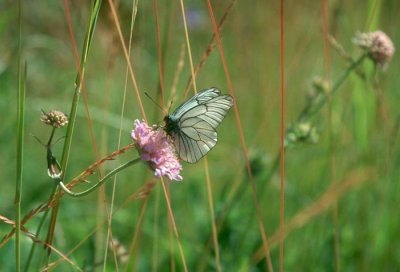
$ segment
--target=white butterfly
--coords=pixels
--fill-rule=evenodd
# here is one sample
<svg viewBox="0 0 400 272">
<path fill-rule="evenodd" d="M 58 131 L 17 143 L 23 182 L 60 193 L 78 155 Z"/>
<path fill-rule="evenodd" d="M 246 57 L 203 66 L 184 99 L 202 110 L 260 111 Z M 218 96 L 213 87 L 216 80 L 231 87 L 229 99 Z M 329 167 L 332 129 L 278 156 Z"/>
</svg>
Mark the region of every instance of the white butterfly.
<svg viewBox="0 0 400 272">
<path fill-rule="evenodd" d="M 233 104 L 233 98 L 229 95 L 221 95 L 217 88 L 210 88 L 201 91 L 178 107 L 171 115 L 167 115 L 164 119 L 165 123 L 165 131 L 173 138 L 178 155 L 183 160 L 190 163 L 195 163 L 208 153 L 217 143 L 217 135 L 216 128 L 222 121 Z"/>
</svg>

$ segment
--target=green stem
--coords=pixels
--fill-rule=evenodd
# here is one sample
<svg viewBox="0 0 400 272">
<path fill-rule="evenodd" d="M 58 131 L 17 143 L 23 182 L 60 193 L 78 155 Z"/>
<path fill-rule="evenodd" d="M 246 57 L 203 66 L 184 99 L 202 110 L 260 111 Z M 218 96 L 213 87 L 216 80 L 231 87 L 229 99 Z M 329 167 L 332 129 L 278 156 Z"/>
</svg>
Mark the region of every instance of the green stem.
<svg viewBox="0 0 400 272">
<path fill-rule="evenodd" d="M 20 242 L 20 235 L 21 213 L 21 193 L 22 187 L 23 165 L 23 149 L 24 127 L 24 113 L 25 97 L 25 93 L 26 69 L 25 72 L 25 81 L 22 80 L 21 71 L 21 57 L 22 51 L 21 47 L 22 39 L 22 13 L 21 0 L 18 0 L 18 22 L 19 26 L 18 41 L 18 82 L 17 105 L 17 151 L 16 184 L 15 201 L 14 199 L 16 213 L 15 218 L 16 237 L 15 242 L 15 251 L 16 271 L 19 272 L 20 270 L 21 257 Z"/>
<path fill-rule="evenodd" d="M 36 248 L 37 243 L 32 243 L 32 244 L 27 260 L 24 271 L 27 272 L 29 271 L 31 267 L 30 267 L 33 255 Z M 37 237 L 39 237 L 41 229 L 47 217 L 50 210 L 51 209 L 47 209 L 44 213 L 38 226 L 35 235 Z M 54 183 L 53 190 L 51 194 L 50 193 L 50 197 L 49 201 L 50 201 L 57 187 L 57 183 Z"/>
<path fill-rule="evenodd" d="M 115 169 L 111 171 L 101 179 L 94 185 L 88 189 L 82 192 L 76 193 L 73 192 L 68 189 L 61 180 L 59 182 L 60 188 L 67 194 L 73 197 L 78 197 L 83 196 L 88 194 L 100 186 L 106 181 L 110 178 L 112 177 L 119 172 L 128 167 L 135 164 L 141 160 L 142 159 L 138 158 L 121 165 Z"/>
<path fill-rule="evenodd" d="M 54 126 L 53 128 L 49 138 L 47 145 L 47 148 L 50 148 L 52 140 L 54 136 L 56 128 Z"/>
<path fill-rule="evenodd" d="M 325 93 L 323 97 L 314 105 L 310 107 L 306 107 L 300 114 L 298 118 L 298 122 L 306 121 L 317 113 L 319 112 L 319 111 L 327 101 L 330 96 L 334 95 L 334 94 L 351 73 L 351 72 L 357 68 L 368 55 L 369 54 L 363 54 L 349 66 L 346 70 L 336 82 L 335 82 L 330 91 L 330 93 Z"/>
<path fill-rule="evenodd" d="M 24 132 L 24 117 L 25 99 L 26 91 L 27 69 L 27 65 L 25 64 L 23 77 L 21 77 L 20 64 L 19 62 L 18 77 L 18 97 L 17 99 L 18 103 L 17 108 L 18 106 L 17 127 L 17 157 L 16 180 L 15 204 L 16 212 L 15 226 L 16 230 L 15 248 L 16 266 L 16 271 L 20 272 L 21 268 L 21 258 L 20 239 L 21 217 L 21 198 L 22 190 L 23 172 L 23 168 Z"/>
<path fill-rule="evenodd" d="M 66 137 L 64 144 L 61 160 L 61 169 L 63 170 L 62 179 L 65 173 L 68 161 L 74 128 L 76 117 L 78 104 L 82 87 L 82 84 L 85 72 L 85 67 L 89 51 L 90 46 L 94 32 L 97 20 L 101 5 L 102 0 L 94 0 L 94 2 L 90 17 L 88 26 L 85 37 L 84 45 L 81 58 L 80 65 L 78 68 L 78 71 L 75 83 L 75 90 L 73 100 L 71 107 L 69 118 Z M 48 235 L 47 233 L 46 243 L 52 244 L 57 216 L 59 205 L 57 201 L 53 208 L 48 229 Z M 51 254 L 51 250 L 49 247 L 48 253 Z"/>
<path fill-rule="evenodd" d="M 70 147 L 71 147 L 72 139 L 73 132 L 76 118 L 78 104 L 82 87 L 82 84 L 85 73 L 85 69 L 90 46 L 94 31 L 98 15 L 100 9 L 101 1 L 99 0 L 94 3 L 85 38 L 84 46 L 81 60 L 77 75 L 75 82 L 75 90 L 72 104 L 71 109 L 69 116 L 69 120 L 66 137 L 63 150 L 61 161 L 61 167 L 65 173 L 68 160 Z"/>
</svg>

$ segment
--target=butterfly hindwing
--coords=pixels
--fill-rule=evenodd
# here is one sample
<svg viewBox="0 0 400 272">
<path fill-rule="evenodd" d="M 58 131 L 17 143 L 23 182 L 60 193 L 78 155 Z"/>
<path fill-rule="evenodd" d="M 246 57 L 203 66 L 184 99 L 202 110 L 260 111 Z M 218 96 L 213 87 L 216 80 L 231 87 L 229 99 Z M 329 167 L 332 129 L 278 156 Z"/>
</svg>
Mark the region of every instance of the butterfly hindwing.
<svg viewBox="0 0 400 272">
<path fill-rule="evenodd" d="M 180 131 L 175 139 L 175 143 L 179 142 L 177 150 L 181 158 L 186 161 L 192 163 L 196 162 L 200 159 L 206 154 L 214 147 L 217 142 L 217 134 L 214 128 L 210 126 L 207 122 L 199 118 L 192 118 L 183 122 Z"/>
<path fill-rule="evenodd" d="M 233 100 L 231 96 L 227 95 L 220 95 L 219 89 L 211 88 L 202 91 L 188 100 L 176 109 L 171 115 L 166 117 L 166 130 L 174 139 L 177 152 L 182 160 L 191 163 L 195 163 L 208 153 L 217 143 L 217 137 L 216 128 L 221 123 L 228 111 L 233 106 Z"/>
</svg>

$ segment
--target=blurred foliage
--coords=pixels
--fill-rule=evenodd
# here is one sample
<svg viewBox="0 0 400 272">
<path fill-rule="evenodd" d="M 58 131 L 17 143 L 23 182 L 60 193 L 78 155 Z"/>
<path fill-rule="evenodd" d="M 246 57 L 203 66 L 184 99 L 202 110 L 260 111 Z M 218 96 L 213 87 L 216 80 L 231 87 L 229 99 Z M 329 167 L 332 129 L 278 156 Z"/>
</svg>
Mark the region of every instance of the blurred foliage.
<svg viewBox="0 0 400 272">
<path fill-rule="evenodd" d="M 334 224 L 331 208 L 322 210 L 303 224 L 298 225 L 286 236 L 284 266 L 286 271 L 335 271 L 334 228 L 338 229 L 340 245 L 340 266 L 343 271 L 396 271 L 400 266 L 400 225 L 396 209 L 399 205 L 399 173 L 400 83 L 400 63 L 396 54 L 386 71 L 379 71 L 377 76 L 383 95 L 378 103 L 374 74 L 369 60 L 362 66 L 366 78 L 362 79 L 356 74 L 342 86 L 332 100 L 331 123 L 325 106 L 312 123 L 290 128 L 307 102 L 307 96 L 315 77 L 326 77 L 321 2 L 300 0 L 285 4 L 285 121 L 289 132 L 305 143 L 287 150 L 285 158 L 285 218 L 287 222 L 316 202 L 331 186 L 331 156 L 335 158 L 335 180 L 339 185 L 357 178 L 352 174 L 360 169 L 365 170 L 356 187 L 344 190 L 337 203 L 339 224 Z M 279 170 L 271 172 L 279 155 L 280 141 L 279 6 L 277 1 L 237 1 L 224 24 L 221 35 L 250 157 L 267 236 L 272 237 L 279 229 Z M 29 65 L 26 103 L 24 180 L 22 196 L 22 215 L 46 201 L 52 189 L 46 167 L 46 150 L 30 134 L 46 142 L 52 129 L 40 123 L 41 110 L 59 110 L 69 113 L 73 93 L 76 68 L 62 1 L 23 1 L 23 57 Z M 208 156 L 217 223 L 220 229 L 218 239 L 223 271 L 266 271 L 265 262 L 254 262 L 261 241 L 238 132 L 232 111 L 218 129 L 219 143 Z M 93 128 L 101 156 L 112 153 L 117 147 L 126 68 L 126 64 L 107 1 L 103 1 L 102 8 L 88 60 L 85 84 Z M 14 220 L 13 196 L 15 189 L 16 146 L 17 30 L 17 7 L 12 0 L 1 0 L 0 5 L 0 155 L 0 172 L 3 180 L 0 194 L 0 214 Z M 203 161 L 193 165 L 184 164 L 183 182 L 170 183 L 171 202 L 189 270 L 208 271 L 215 269 L 211 236 L 211 227 Z M 95 252 L 104 252 L 107 229 L 106 214 L 97 193 L 78 199 L 64 197 L 61 202 L 55 237 L 55 247 L 65 254 L 83 240 L 82 245 L 68 257 L 77 264 L 90 270 L 95 266 L 102 267 L 103 259 L 97 259 Z M 351 56 L 356 57 L 362 53 L 351 41 L 356 31 L 383 30 L 391 37 L 395 45 L 400 44 L 398 21 L 399 1 L 368 1 L 369 5 L 360 5 L 359 1 L 338 1 L 329 1 L 328 10 L 330 32 Z M 168 270 L 171 265 L 168 215 L 160 184 L 156 184 L 148 199 L 136 254 L 133 259 L 138 271 L 149 271 L 155 257 L 158 270 Z M 134 28 L 131 59 L 140 90 L 156 98 L 159 86 L 157 47 L 153 1 L 139 1 L 136 22 Z M 125 201 L 153 176 L 146 166 L 138 165 L 118 175 L 114 208 L 124 205 L 114 215 L 112 225 L 113 237 L 128 249 L 136 229 L 144 199 Z M 178 1 L 157 1 L 163 57 L 166 98 L 170 95 L 185 40 Z M 69 179 L 74 177 L 95 161 L 86 112 L 81 98 L 69 165 L 66 174 Z M 194 63 L 198 63 L 212 36 L 213 30 L 205 2 L 185 1 Z M 227 94 L 228 90 L 218 50 L 214 49 L 196 80 L 199 89 L 215 86 Z M 82 47 L 89 10 L 89 1 L 69 1 L 78 52 Z M 123 125 L 122 146 L 131 143 L 129 135 L 134 119 L 142 117 L 129 79 Z M 190 72 L 186 52 L 183 56 L 184 66 L 178 79 L 172 109 L 181 103 Z M 118 10 L 123 32 L 128 41 L 132 5 L 130 1 L 120 0 Z M 330 78 L 333 82 L 347 67 L 348 61 L 331 48 Z M 12 239 L 0 252 L 0 262 L 4 271 L 13 271 L 13 244 Z M 144 107 L 152 123 L 160 123 L 163 115 L 153 102 L 143 96 Z M 230 0 L 212 1 L 217 20 L 222 16 Z M 270 246 L 274 269 L 278 268 L 279 244 L 275 239 Z M 45 254 L 39 249 L 31 271 L 36 271 Z M 31 241 L 23 237 L 22 257 L 27 256 Z M 177 271 L 182 271 L 179 253 L 176 247 L 173 252 Z M 34 233 L 39 222 L 39 215 L 25 226 Z M 104 186 L 109 204 L 112 192 L 112 181 Z M 57 266 L 57 271 L 70 271 L 71 267 L 66 261 Z M 0 222 L 0 237 L 10 232 L 10 227 Z M 58 143 L 52 149 L 56 158 L 61 155 L 62 144 Z M 114 269 L 113 256 L 109 251 L 107 272 Z M 132 151 L 121 157 L 120 161 L 137 155 Z M 56 139 L 64 136 L 65 128 L 55 134 Z M 119 162 L 112 162 L 104 171 L 110 170 Z M 95 238 L 100 236 L 103 242 L 99 245 Z M 87 237 L 97 227 L 98 233 Z M 60 258 L 53 253 L 52 262 Z M 46 238 L 43 230 L 40 240 Z"/>
</svg>

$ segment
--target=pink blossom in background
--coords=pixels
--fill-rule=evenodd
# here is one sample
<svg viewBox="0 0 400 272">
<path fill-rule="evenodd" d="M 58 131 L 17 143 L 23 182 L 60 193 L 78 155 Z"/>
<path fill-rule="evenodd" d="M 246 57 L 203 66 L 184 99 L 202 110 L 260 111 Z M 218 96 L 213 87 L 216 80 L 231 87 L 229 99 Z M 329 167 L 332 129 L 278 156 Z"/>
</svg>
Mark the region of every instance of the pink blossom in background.
<svg viewBox="0 0 400 272">
<path fill-rule="evenodd" d="M 149 127 L 147 123 L 143 121 L 142 122 L 136 119 L 134 122 L 134 129 L 132 130 L 131 137 L 137 144 L 142 160 L 148 162 L 149 166 L 154 170 L 157 177 L 166 176 L 171 180 L 182 180 L 182 176 L 180 174 L 182 167 L 176 155 L 174 146 L 171 140 L 166 134 L 164 130 L 153 127 Z"/>
<path fill-rule="evenodd" d="M 368 51 L 371 58 L 374 61 L 382 68 L 385 68 L 389 62 L 392 58 L 395 52 L 395 48 L 393 43 L 391 39 L 387 34 L 382 31 L 378 30 L 378 31 L 362 33 L 358 33 L 353 40 L 353 42 L 362 48 Z"/>
</svg>

